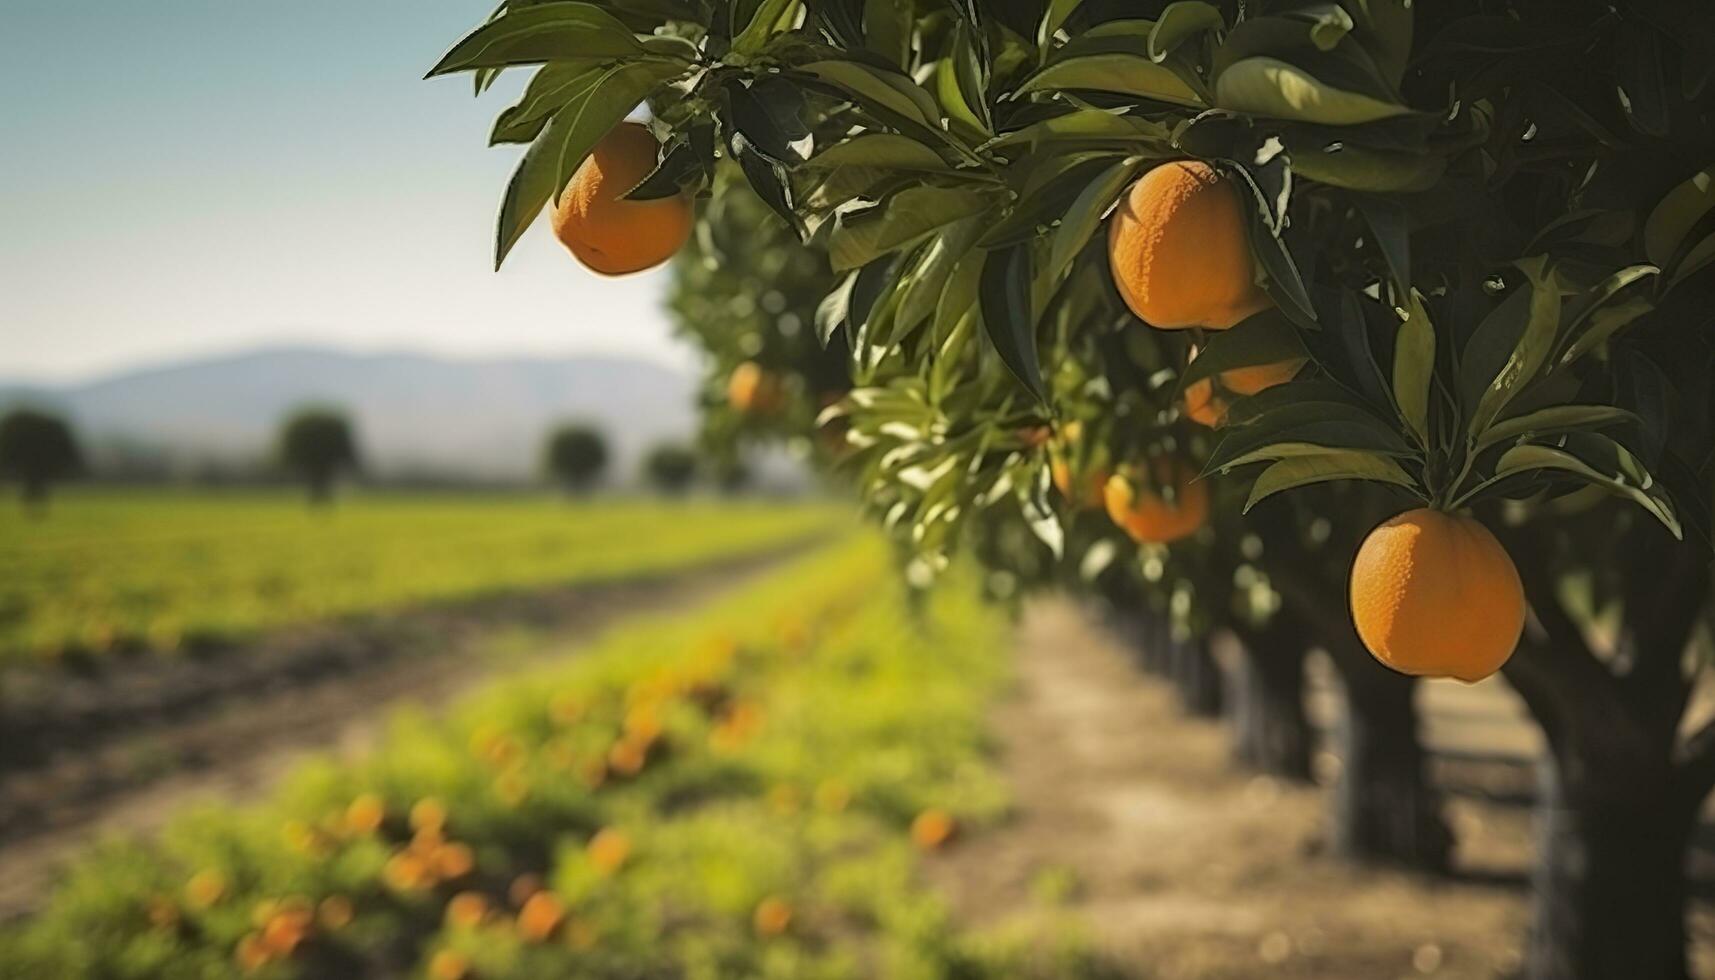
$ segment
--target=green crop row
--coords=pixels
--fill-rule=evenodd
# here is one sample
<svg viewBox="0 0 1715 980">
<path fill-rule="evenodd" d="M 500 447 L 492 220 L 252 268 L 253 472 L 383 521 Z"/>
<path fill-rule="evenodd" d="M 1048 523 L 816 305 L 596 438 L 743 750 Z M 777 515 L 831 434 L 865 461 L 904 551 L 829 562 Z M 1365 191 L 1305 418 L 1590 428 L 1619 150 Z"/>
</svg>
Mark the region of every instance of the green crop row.
<svg viewBox="0 0 1715 980">
<path fill-rule="evenodd" d="M 0 512 L 0 662 L 135 649 L 168 651 L 290 624 L 556 584 L 608 581 L 646 575 L 767 548 L 831 525 L 839 509 L 827 504 L 614 501 L 568 502 L 545 497 L 387 494 L 354 496 L 331 508 L 310 510 L 293 494 L 246 491 L 223 492 L 98 491 L 63 494 L 46 520 L 30 519 L 11 507 Z"/>
<path fill-rule="evenodd" d="M 868 539 L 823 550 L 710 610 L 615 631 L 584 656 L 492 685 L 440 720 L 405 714 L 364 761 L 309 763 L 266 805 L 186 813 L 155 842 L 110 842 L 78 862 L 39 914 L 0 936 L 0 960 L 14 978 L 429 977 L 438 980 L 497 978 L 948 978 L 1093 976 L 1097 968 L 1076 938 L 975 935 L 960 930 L 919 874 L 920 851 L 957 848 L 1005 812 L 1005 794 L 986 758 L 984 715 L 1005 675 L 1006 621 L 963 584 L 914 605 L 889 575 L 885 548 Z"/>
</svg>

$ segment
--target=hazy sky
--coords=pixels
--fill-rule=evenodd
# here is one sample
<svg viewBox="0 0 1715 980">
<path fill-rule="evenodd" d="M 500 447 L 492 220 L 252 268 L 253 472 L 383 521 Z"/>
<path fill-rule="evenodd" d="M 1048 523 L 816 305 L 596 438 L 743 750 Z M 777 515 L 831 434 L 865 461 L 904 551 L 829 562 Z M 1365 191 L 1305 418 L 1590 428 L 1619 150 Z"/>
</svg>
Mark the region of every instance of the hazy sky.
<svg viewBox="0 0 1715 980">
<path fill-rule="evenodd" d="M 632 353 L 673 364 L 689 361 L 660 310 L 665 272 L 605 280 L 577 266 L 539 222 L 496 275 L 491 260 L 494 213 L 519 149 L 486 147 L 487 124 L 519 87 L 523 75 L 474 100 L 466 77 L 420 80 L 439 54 L 492 8 L 488 0 L 5 0 L 0 23 L 0 378 L 73 379 L 135 364 L 280 342 L 310 342 L 369 349 L 402 347 L 466 355 L 592 351 Z"/>
</svg>

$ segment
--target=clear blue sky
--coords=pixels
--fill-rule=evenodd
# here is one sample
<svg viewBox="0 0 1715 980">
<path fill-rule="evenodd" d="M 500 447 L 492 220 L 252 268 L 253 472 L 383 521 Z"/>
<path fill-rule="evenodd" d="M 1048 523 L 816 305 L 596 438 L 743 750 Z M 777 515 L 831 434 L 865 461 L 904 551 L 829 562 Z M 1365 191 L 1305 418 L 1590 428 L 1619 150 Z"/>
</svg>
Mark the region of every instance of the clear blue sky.
<svg viewBox="0 0 1715 980">
<path fill-rule="evenodd" d="M 311 342 L 365 349 L 400 347 L 464 355 L 593 351 L 630 353 L 674 364 L 688 361 L 660 310 L 663 271 L 610 281 L 584 271 L 538 224 L 496 275 L 491 260 L 494 213 L 518 149 L 486 147 L 487 124 L 524 80 L 522 74 L 476 101 L 465 76 L 421 81 L 422 72 L 492 7 L 488 0 L 5 0 L 0 22 L 0 378 L 73 379 L 132 365 L 280 342 Z"/>
</svg>

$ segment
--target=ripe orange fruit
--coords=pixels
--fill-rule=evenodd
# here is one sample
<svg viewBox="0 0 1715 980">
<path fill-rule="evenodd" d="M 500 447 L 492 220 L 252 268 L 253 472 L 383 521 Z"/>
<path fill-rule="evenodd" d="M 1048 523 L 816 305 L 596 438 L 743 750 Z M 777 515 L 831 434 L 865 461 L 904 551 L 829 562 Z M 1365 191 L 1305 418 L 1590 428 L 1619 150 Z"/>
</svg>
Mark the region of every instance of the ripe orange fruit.
<svg viewBox="0 0 1715 980">
<path fill-rule="evenodd" d="M 523 873 L 514 878 L 508 889 L 508 899 L 512 906 L 521 908 L 529 898 L 542 891 L 545 886 L 541 877 L 533 873 Z"/>
<path fill-rule="evenodd" d="M 475 868 L 474 853 L 468 845 L 456 842 L 441 845 L 431 852 L 431 863 L 437 876 L 444 881 L 456 880 L 470 873 Z"/>
<path fill-rule="evenodd" d="M 1079 507 L 1094 508 L 1102 505 L 1104 489 L 1110 474 L 1099 467 L 1086 473 L 1081 481 L 1076 481 L 1069 461 L 1057 454 L 1050 458 L 1050 473 L 1053 484 L 1069 502 Z"/>
<path fill-rule="evenodd" d="M 1184 393 L 1185 413 L 1190 419 L 1210 428 L 1217 428 L 1225 423 L 1229 404 L 1227 396 L 1249 396 L 1291 380 L 1305 363 L 1303 357 L 1273 363 L 1236 368 L 1219 373 L 1215 378 L 1206 378 L 1187 386 Z M 1192 360 L 1197 356 L 1197 349 L 1192 348 Z"/>
<path fill-rule="evenodd" d="M 683 194 L 651 201 L 625 200 L 625 196 L 657 167 L 658 143 L 645 125 L 624 121 L 604 136 L 575 172 L 554 208 L 552 224 L 555 235 L 587 268 L 604 275 L 623 275 L 657 266 L 672 257 L 688 241 L 693 225 L 693 203 Z"/>
<path fill-rule="evenodd" d="M 1396 516 L 1375 528 L 1359 548 L 1352 571 L 1350 597 L 1353 619 L 1361 641 L 1380 662 L 1403 673 L 1475 682 L 1494 673 L 1511 656 L 1521 635 L 1525 612 L 1525 597 L 1515 564 L 1494 535 L 1475 519 L 1421 507 Z"/>
<path fill-rule="evenodd" d="M 444 915 L 447 926 L 460 929 L 473 929 L 485 920 L 490 910 L 490 903 L 486 896 L 477 892 L 466 891 L 456 894 L 447 904 Z"/>
<path fill-rule="evenodd" d="M 1249 206 L 1232 182 L 1201 161 L 1183 160 L 1159 165 L 1136 181 L 1109 222 L 1109 252 L 1112 275 L 1123 299 L 1142 320 L 1162 330 L 1192 327 L 1224 330 L 1271 305 L 1266 294 L 1255 282 L 1255 262 L 1248 244 L 1244 209 Z"/>
<path fill-rule="evenodd" d="M 271 916 L 262 928 L 261 941 L 269 952 L 281 957 L 290 956 L 307 936 L 313 920 L 311 913 L 306 909 L 294 908 L 278 912 Z"/>
<path fill-rule="evenodd" d="M 337 931 L 349 925 L 355 919 L 355 906 L 349 898 L 336 894 L 323 899 L 317 908 L 317 919 L 324 928 L 330 931 Z"/>
<path fill-rule="evenodd" d="M 439 832 L 444 828 L 447 817 L 446 806 L 435 797 L 426 797 L 421 799 L 412 807 L 409 817 L 409 825 L 415 831 L 421 832 L 428 831 Z"/>
<path fill-rule="evenodd" d="M 753 926 L 757 934 L 764 937 L 780 936 L 789 928 L 793 915 L 792 907 L 780 897 L 770 896 L 763 899 L 756 907 L 753 913 Z"/>
<path fill-rule="evenodd" d="M 194 909 L 205 909 L 218 903 L 227 894 L 228 884 L 225 875 L 215 869 L 204 869 L 196 873 L 190 878 L 185 887 L 185 900 L 187 905 Z"/>
<path fill-rule="evenodd" d="M 249 933 L 242 937 L 235 949 L 234 956 L 240 967 L 246 972 L 256 972 L 273 960 L 273 954 L 267 947 L 260 936 L 254 933 Z"/>
<path fill-rule="evenodd" d="M 1050 443 L 1049 458 L 1051 482 L 1067 501 L 1078 507 L 1096 508 L 1102 505 L 1104 487 L 1110 475 L 1105 468 L 1091 467 L 1080 482 L 1072 466 L 1072 447 L 1082 439 L 1082 423 L 1075 420 L 1062 425 L 1057 439 Z"/>
<path fill-rule="evenodd" d="M 363 793 L 354 798 L 347 807 L 344 817 L 345 828 L 349 833 L 357 835 L 372 833 L 379 829 L 386 815 L 385 803 L 380 796 L 374 793 Z"/>
<path fill-rule="evenodd" d="M 939 848 L 951 838 L 956 830 L 956 821 L 949 813 L 937 808 L 930 808 L 919 813 L 913 821 L 910 830 L 912 842 L 925 851 Z"/>
<path fill-rule="evenodd" d="M 428 888 L 434 884 L 434 876 L 433 869 L 423 857 L 410 851 L 396 852 L 383 867 L 383 879 L 394 890 L 405 892 L 415 891 Z"/>
<path fill-rule="evenodd" d="M 429 963 L 427 970 L 430 980 L 465 980 L 471 970 L 468 958 L 456 951 L 444 949 L 435 953 Z"/>
<path fill-rule="evenodd" d="M 775 413 L 783 407 L 784 395 L 779 378 L 754 362 L 746 361 L 736 366 L 729 377 L 727 390 L 728 402 L 737 412 L 753 415 L 766 415 Z"/>
<path fill-rule="evenodd" d="M 1174 491 L 1171 499 L 1152 487 L 1135 485 L 1133 479 L 1118 473 L 1108 481 L 1105 490 L 1105 503 L 1109 518 L 1139 543 L 1168 543 L 1190 536 L 1205 524 L 1209 508 L 1209 494 L 1207 484 L 1196 479 L 1197 472 L 1182 460 L 1157 460 L 1153 467 L 1156 484 L 1169 486 Z"/>
<path fill-rule="evenodd" d="M 631 850 L 631 841 L 623 832 L 610 828 L 603 828 L 592 837 L 586 846 L 586 852 L 592 867 L 603 875 L 610 875 L 618 871 L 630 856 Z"/>
<path fill-rule="evenodd" d="M 540 891 L 530 897 L 518 914 L 517 927 L 520 937 L 530 942 L 544 942 L 550 938 L 564 919 L 565 909 L 562 903 L 551 891 Z"/>
<path fill-rule="evenodd" d="M 607 765 L 613 772 L 627 776 L 633 776 L 641 772 L 647 763 L 652 742 L 644 741 L 628 736 L 623 736 L 610 747 L 607 759 Z"/>
</svg>

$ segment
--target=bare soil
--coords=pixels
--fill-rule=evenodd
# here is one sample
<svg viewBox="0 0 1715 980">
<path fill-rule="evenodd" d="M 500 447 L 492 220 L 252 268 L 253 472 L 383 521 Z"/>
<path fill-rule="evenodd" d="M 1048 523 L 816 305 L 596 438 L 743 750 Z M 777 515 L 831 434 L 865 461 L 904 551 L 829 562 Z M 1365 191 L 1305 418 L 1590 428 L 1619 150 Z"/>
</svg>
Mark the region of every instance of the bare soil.
<svg viewBox="0 0 1715 980">
<path fill-rule="evenodd" d="M 685 608 L 736 587 L 808 544 L 802 543 L 671 575 L 523 594 L 351 623 L 309 626 L 267 637 L 250 650 L 232 650 L 215 659 L 172 665 L 139 664 L 87 682 L 83 692 L 60 703 L 85 703 L 90 711 L 111 714 L 113 699 L 144 698 L 150 693 L 125 690 L 126 681 L 153 676 L 161 706 L 141 713 L 130 725 L 106 725 L 78 740 L 63 742 L 51 753 L 0 771 L 0 921 L 15 918 L 39 902 L 61 863 L 98 837 L 110 833 L 149 833 L 187 802 L 201 798 L 242 799 L 264 789 L 308 751 L 358 752 L 371 742 L 394 705 L 407 702 L 433 710 L 491 673 L 572 654 L 600 629 L 626 616 Z"/>
<path fill-rule="evenodd" d="M 1427 686 L 1423 698 L 1428 742 L 1438 755 L 1434 771 L 1453 794 L 1448 813 L 1459 840 L 1456 875 L 1438 879 L 1401 871 L 1354 868 L 1320 854 L 1323 791 L 1246 774 L 1233 767 L 1223 727 L 1182 717 L 1166 684 L 1137 672 L 1126 650 L 1068 602 L 1047 600 L 1031 607 L 1019 632 L 1016 693 L 998 711 L 993 724 L 1017 806 L 1006 826 L 971 837 L 933 860 L 932 873 L 965 921 L 976 924 L 1080 921 L 1106 956 L 1124 975 L 1181 980 L 1269 977 L 1363 980 L 1412 977 L 1489 978 L 1517 975 L 1527 920 L 1525 879 L 1531 856 L 1527 775 L 1540 743 L 1504 684 Z M 1702 902 L 1692 912 L 1694 975 L 1715 977 L 1715 911 Z M 1325 723 L 1333 709 L 1322 683 L 1313 680 L 1313 715 Z M 1324 781 L 1337 772 L 1339 760 L 1323 750 L 1315 766 Z"/>
</svg>

